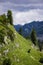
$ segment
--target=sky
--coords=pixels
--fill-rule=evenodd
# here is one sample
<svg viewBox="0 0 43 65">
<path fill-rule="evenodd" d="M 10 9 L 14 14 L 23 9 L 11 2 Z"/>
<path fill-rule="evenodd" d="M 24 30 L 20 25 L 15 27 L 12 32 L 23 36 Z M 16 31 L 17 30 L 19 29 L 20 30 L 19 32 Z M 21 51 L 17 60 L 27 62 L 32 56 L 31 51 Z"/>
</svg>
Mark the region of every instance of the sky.
<svg viewBox="0 0 43 65">
<path fill-rule="evenodd" d="M 29 23 L 33 21 L 43 21 L 43 0 L 0 0 L 0 14 L 1 16 L 4 12 L 5 13 L 9 10 L 11 10 L 13 14 L 13 21 L 14 25 L 20 24 L 23 25 L 27 23 Z"/>
</svg>

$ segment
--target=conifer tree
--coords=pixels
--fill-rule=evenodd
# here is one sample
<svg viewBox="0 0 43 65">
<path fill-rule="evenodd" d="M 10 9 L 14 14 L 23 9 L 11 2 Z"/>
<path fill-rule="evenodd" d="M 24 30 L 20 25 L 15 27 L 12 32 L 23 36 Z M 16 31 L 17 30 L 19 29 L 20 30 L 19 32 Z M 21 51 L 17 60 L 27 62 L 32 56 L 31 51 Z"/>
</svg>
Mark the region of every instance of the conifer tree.
<svg viewBox="0 0 43 65">
<path fill-rule="evenodd" d="M 8 19 L 10 24 L 13 25 L 13 19 L 11 10 L 8 10 L 7 15 Z"/>
<path fill-rule="evenodd" d="M 34 45 L 36 45 L 37 41 L 36 34 L 36 32 L 33 28 L 31 34 L 31 39 Z"/>
<path fill-rule="evenodd" d="M 20 36 L 22 33 L 22 28 L 20 27 L 19 32 Z"/>
</svg>

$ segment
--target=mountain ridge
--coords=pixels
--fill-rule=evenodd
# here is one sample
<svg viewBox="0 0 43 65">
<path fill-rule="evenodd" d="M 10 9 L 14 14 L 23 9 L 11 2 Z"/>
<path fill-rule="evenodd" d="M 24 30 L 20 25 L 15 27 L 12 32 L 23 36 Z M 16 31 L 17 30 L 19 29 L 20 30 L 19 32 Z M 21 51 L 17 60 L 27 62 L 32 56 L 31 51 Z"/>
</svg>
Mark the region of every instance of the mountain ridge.
<svg viewBox="0 0 43 65">
<path fill-rule="evenodd" d="M 22 26 L 19 25 L 20 26 L 19 28 L 17 28 L 18 25 L 15 25 L 15 29 L 18 31 L 19 31 L 20 27 L 22 28 L 22 35 L 25 37 L 25 36 L 28 36 L 31 33 L 32 28 L 34 28 L 37 34 L 37 36 L 40 36 L 43 35 L 43 21 L 34 21 L 30 23 L 25 24 Z M 18 29 L 18 30 L 17 29 Z M 27 30 L 26 30 L 27 29 Z"/>
</svg>

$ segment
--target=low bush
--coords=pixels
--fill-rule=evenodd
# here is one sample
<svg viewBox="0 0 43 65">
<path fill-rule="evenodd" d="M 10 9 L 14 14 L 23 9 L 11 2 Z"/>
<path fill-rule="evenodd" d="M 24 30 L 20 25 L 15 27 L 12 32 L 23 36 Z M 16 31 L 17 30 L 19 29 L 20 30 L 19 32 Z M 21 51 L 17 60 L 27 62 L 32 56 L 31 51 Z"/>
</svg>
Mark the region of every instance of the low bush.
<svg viewBox="0 0 43 65">
<path fill-rule="evenodd" d="M 28 53 L 30 53 L 31 49 L 30 50 L 29 48 Z"/>
<path fill-rule="evenodd" d="M 40 58 L 39 62 L 42 63 L 43 63 L 43 58 Z"/>
<path fill-rule="evenodd" d="M 11 60 L 7 58 L 8 59 L 4 59 L 3 64 L 4 65 L 11 65 Z"/>
<path fill-rule="evenodd" d="M 10 36 L 10 40 L 13 41 L 14 41 L 14 36 L 13 31 L 9 30 L 8 30 L 7 34 L 9 38 Z"/>
</svg>

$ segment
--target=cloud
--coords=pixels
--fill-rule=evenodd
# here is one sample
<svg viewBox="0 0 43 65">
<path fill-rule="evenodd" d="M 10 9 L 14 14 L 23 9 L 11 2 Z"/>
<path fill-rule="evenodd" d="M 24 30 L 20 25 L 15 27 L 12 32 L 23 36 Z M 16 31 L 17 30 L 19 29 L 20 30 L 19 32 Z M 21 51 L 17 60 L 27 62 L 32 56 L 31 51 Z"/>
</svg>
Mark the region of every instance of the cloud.
<svg viewBox="0 0 43 65">
<path fill-rule="evenodd" d="M 39 21 L 43 20 L 43 14 L 40 13 L 43 12 L 43 10 L 37 9 L 38 10 L 33 9 L 35 10 L 31 10 L 24 12 L 18 12 L 15 14 L 15 18 L 13 13 L 14 23 L 15 25 L 20 24 L 25 25 L 23 24 L 28 23 L 34 21 Z"/>
<path fill-rule="evenodd" d="M 0 2 L 6 2 L 8 0 L 0 0 Z"/>
<path fill-rule="evenodd" d="M 25 4 L 30 3 L 43 3 L 43 0 L 0 0 L 0 2 L 7 2 L 5 1 L 15 3 L 17 4 L 18 2 L 18 4 L 27 3 Z"/>
<path fill-rule="evenodd" d="M 43 4 L 14 4 L 14 6 L 15 10 L 20 11 L 26 11 L 32 9 L 43 9 Z"/>
<path fill-rule="evenodd" d="M 17 4 L 24 4 L 35 3 L 43 3 L 43 0 L 9 0 L 9 1 L 14 3 Z"/>
<path fill-rule="evenodd" d="M 7 2 L 2 2 L 0 1 L 0 14 L 6 13 L 8 9 L 9 10 L 9 9 L 12 10 L 13 13 L 13 20 L 14 20 L 14 23 L 16 25 L 16 24 L 22 24 L 22 25 L 26 23 L 28 23 L 35 20 L 37 21 L 37 20 L 43 20 L 43 4 L 42 3 L 43 3 L 43 1 L 41 0 L 40 1 L 39 0 L 21 0 L 21 1 L 20 0 L 14 0 L 12 1 L 12 0 L 9 0 L 9 1 L 7 0 Z M 26 1 L 28 2 L 28 4 L 26 4 Z M 15 2 L 13 3 L 13 1 Z M 36 3 L 36 1 L 38 2 Z M 19 2 L 19 4 L 17 2 Z M 29 3 L 29 2 L 31 2 Z M 3 0 L 2 0 L 3 1 Z M 38 1 L 39 1 L 39 2 Z M 41 1 L 41 2 L 40 1 Z M 23 3 L 22 2 L 23 2 Z M 35 3 L 34 3 L 35 2 Z M 40 3 L 39 2 L 40 2 Z M 21 3 L 21 4 L 20 4 Z"/>
<path fill-rule="evenodd" d="M 6 11 L 9 9 L 19 11 L 26 11 L 32 9 L 43 9 L 43 4 L 42 3 L 38 4 L 37 3 L 35 4 L 17 4 L 9 2 L 4 3 L 3 1 L 1 4 L 0 2 L 0 7 L 3 7 L 3 10 Z"/>
</svg>

